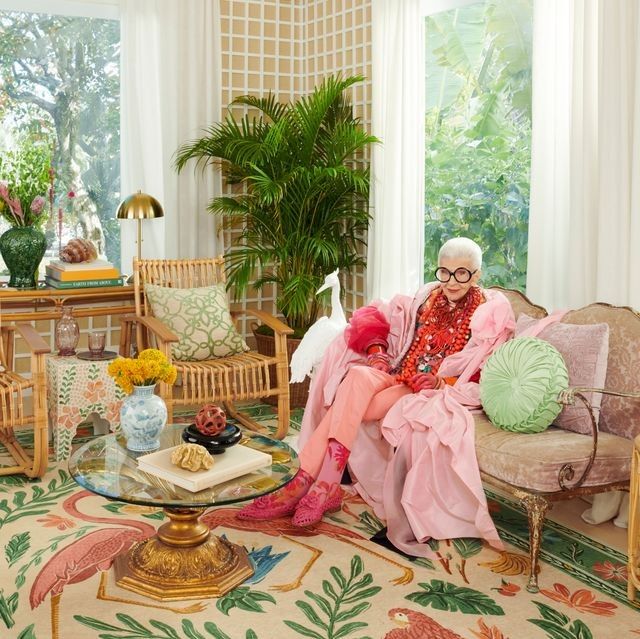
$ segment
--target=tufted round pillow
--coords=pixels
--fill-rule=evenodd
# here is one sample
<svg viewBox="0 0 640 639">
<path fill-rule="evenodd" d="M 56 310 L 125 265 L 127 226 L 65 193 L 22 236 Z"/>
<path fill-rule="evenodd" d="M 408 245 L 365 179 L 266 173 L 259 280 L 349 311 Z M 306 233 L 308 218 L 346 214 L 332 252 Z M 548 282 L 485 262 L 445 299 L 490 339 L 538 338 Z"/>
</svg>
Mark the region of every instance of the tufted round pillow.
<svg viewBox="0 0 640 639">
<path fill-rule="evenodd" d="M 546 341 L 532 337 L 524 337 L 510 340 L 498 348 L 488 359 L 482 371 L 480 383 L 480 396 L 484 411 L 495 426 L 510 431 L 522 433 L 533 433 L 540 432 L 547 428 L 562 410 L 562 405 L 557 402 L 558 393 L 568 387 L 568 372 L 564 360 L 558 350 Z"/>
</svg>

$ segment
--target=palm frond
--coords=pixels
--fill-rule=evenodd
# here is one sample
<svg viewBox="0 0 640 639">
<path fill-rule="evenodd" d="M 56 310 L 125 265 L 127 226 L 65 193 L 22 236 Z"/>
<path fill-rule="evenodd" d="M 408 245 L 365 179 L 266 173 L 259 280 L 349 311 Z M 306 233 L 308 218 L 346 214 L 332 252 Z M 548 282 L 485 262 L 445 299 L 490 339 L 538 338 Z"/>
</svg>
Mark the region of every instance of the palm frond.
<svg viewBox="0 0 640 639">
<path fill-rule="evenodd" d="M 185 143 L 176 153 L 175 164 L 180 172 L 192 158 L 203 170 L 211 165 L 220 171 L 228 183 L 242 186 L 242 193 L 213 198 L 208 207 L 210 213 L 221 216 L 224 226 L 240 230 L 233 235 L 233 245 L 226 253 L 227 282 L 239 297 L 251 286 L 260 288 L 269 282 L 277 287 L 277 306 L 292 327 L 306 327 L 314 321 L 317 308 L 315 292 L 329 271 L 364 264 L 364 239 L 369 222 L 368 205 L 370 178 L 364 150 L 379 140 L 364 130 L 359 119 L 353 116 L 347 91 L 364 77 L 328 77 L 311 94 L 291 103 L 279 103 L 271 92 L 266 97 L 244 96 L 235 99 L 232 104 L 245 106 L 251 111 L 238 118 L 230 114 L 222 121 L 206 129 L 203 138 Z"/>
<path fill-rule="evenodd" d="M 240 96 L 234 99 L 232 104 L 242 104 L 259 110 L 266 115 L 274 122 L 278 122 L 286 113 L 289 107 L 288 105 L 280 103 L 276 100 L 276 96 L 270 91 L 266 97 L 259 97 L 248 95 Z"/>
</svg>

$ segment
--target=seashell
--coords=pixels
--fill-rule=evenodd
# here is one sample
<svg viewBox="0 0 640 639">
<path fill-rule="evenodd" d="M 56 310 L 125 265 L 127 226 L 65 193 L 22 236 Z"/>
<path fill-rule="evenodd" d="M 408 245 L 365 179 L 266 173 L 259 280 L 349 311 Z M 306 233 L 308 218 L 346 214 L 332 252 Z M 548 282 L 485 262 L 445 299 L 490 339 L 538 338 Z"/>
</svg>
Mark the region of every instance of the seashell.
<svg viewBox="0 0 640 639">
<path fill-rule="evenodd" d="M 211 468 L 214 462 L 213 458 L 210 454 L 204 447 L 197 444 L 185 443 L 178 446 L 171 454 L 171 460 L 172 464 L 190 471 L 194 472 Z"/>
<path fill-rule="evenodd" d="M 215 436 L 221 433 L 226 427 L 226 414 L 221 408 L 214 404 L 210 403 L 204 405 L 198 412 L 194 420 L 196 429 L 204 435 L 211 436 Z"/>
<path fill-rule="evenodd" d="M 75 263 L 93 260 L 97 259 L 97 252 L 96 248 L 91 241 L 80 238 L 71 239 L 60 252 L 59 257 L 62 261 L 70 263 Z"/>
</svg>

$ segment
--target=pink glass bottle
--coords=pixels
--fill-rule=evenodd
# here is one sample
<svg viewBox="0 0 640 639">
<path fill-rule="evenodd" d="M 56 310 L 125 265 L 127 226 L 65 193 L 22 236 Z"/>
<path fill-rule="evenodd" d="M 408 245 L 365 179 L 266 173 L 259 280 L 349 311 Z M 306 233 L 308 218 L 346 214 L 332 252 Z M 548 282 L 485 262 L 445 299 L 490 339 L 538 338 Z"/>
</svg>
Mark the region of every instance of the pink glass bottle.
<svg viewBox="0 0 640 639">
<path fill-rule="evenodd" d="M 73 315 L 73 311 L 72 307 L 63 307 L 61 318 L 57 323 L 55 329 L 55 345 L 58 350 L 58 355 L 65 356 L 71 356 L 75 355 L 75 349 L 79 341 L 80 331 L 78 323 Z"/>
</svg>

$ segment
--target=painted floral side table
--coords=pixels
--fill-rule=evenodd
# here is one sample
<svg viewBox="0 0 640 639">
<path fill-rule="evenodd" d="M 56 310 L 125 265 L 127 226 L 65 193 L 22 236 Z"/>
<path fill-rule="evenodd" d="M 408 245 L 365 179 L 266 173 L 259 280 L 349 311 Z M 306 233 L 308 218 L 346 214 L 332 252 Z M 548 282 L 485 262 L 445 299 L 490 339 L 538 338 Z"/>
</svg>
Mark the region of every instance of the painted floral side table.
<svg viewBox="0 0 640 639">
<path fill-rule="evenodd" d="M 49 354 L 46 361 L 47 389 L 47 398 L 49 422 L 53 435 L 54 452 L 56 461 L 68 459 L 71 452 L 71 443 L 79 425 L 95 415 L 109 422 L 111 432 L 120 432 L 120 406 L 125 394 L 114 382 L 107 372 L 109 361 L 95 361 L 81 360 L 76 357 L 65 357 Z"/>
</svg>

